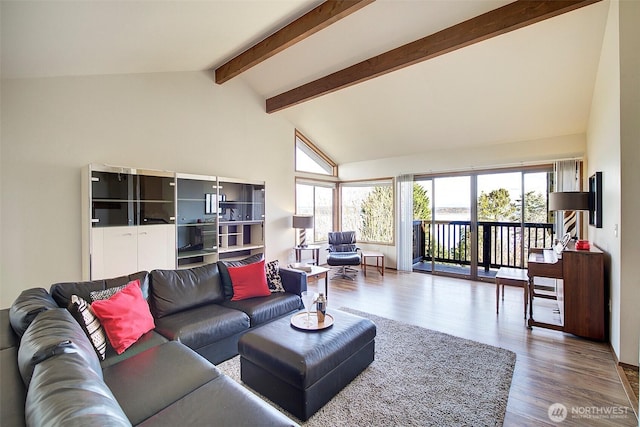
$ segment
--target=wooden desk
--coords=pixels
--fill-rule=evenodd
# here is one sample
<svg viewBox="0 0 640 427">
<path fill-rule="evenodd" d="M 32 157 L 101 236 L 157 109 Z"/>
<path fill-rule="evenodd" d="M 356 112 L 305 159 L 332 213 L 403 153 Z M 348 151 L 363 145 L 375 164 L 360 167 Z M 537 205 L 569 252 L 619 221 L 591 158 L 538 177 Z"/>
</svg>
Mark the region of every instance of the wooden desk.
<svg viewBox="0 0 640 427">
<path fill-rule="evenodd" d="M 530 328 L 534 326 L 559 330 L 590 339 L 602 341 L 607 338 L 605 327 L 606 323 L 606 310 L 604 276 L 604 253 L 593 245 L 590 250 L 576 250 L 574 242 L 570 242 L 566 249 L 558 256 L 552 249 L 532 251 L 529 256 L 528 262 L 529 290 L 529 317 L 528 324 Z M 534 321 L 533 314 L 533 300 L 537 295 L 534 288 L 533 280 L 536 276 L 560 279 L 555 296 L 560 312 L 561 325 Z"/>
<path fill-rule="evenodd" d="M 384 277 L 384 254 L 374 251 L 362 251 L 361 260 L 361 268 L 366 278 L 366 274 L 367 258 L 376 258 L 376 270 Z"/>
<path fill-rule="evenodd" d="M 296 246 L 294 247 L 296 259 L 297 264 L 302 262 L 302 251 L 312 251 L 312 262 L 307 261 L 307 264 L 311 263 L 312 264 L 319 265 L 319 255 L 320 245 L 308 245 L 304 247 Z"/>
</svg>

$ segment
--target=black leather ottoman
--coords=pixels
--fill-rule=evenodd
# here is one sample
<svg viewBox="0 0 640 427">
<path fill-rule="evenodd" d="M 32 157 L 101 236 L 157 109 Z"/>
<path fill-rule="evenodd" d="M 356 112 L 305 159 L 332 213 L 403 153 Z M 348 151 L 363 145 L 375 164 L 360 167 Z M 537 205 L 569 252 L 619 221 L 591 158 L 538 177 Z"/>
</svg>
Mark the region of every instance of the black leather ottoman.
<svg viewBox="0 0 640 427">
<path fill-rule="evenodd" d="M 367 319 L 337 310 L 328 310 L 335 320 L 334 325 L 325 330 L 310 332 L 297 330 L 290 325 L 290 317 L 286 317 L 249 331 L 240 338 L 238 348 L 241 359 L 241 379 L 245 384 L 302 420 L 306 420 L 348 384 L 374 360 L 375 324 Z"/>
</svg>

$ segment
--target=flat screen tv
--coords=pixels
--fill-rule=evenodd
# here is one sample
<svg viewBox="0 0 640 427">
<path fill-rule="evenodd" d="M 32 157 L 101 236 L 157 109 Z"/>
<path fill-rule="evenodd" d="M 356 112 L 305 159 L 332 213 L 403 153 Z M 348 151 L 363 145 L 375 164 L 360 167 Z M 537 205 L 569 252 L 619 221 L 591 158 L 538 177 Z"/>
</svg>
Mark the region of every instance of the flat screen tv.
<svg viewBox="0 0 640 427">
<path fill-rule="evenodd" d="M 595 172 L 589 179 L 589 224 L 598 228 L 602 228 L 602 172 Z"/>
</svg>

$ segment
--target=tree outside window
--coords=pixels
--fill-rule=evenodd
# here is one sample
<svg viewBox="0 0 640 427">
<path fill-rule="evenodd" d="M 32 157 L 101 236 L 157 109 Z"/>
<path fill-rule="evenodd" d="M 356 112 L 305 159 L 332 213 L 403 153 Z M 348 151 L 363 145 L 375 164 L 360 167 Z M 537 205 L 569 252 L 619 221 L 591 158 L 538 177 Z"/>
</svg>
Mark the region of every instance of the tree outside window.
<svg viewBox="0 0 640 427">
<path fill-rule="evenodd" d="M 394 198 L 392 182 L 391 180 L 372 183 L 342 184 L 342 231 L 356 231 L 357 241 L 381 243 L 393 243 L 394 229 L 394 207 Z M 413 184 L 413 219 L 431 220 L 431 203 L 427 191 L 417 183 Z"/>
</svg>

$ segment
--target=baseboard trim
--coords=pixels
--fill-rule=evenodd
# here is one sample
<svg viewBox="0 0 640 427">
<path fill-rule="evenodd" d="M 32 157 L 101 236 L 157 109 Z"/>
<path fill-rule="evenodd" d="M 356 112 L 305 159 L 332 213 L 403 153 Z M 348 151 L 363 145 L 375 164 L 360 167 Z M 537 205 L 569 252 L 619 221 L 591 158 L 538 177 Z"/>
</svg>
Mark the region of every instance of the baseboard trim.
<svg viewBox="0 0 640 427">
<path fill-rule="evenodd" d="M 635 393 L 630 384 L 623 369 L 624 366 L 629 367 L 635 367 L 634 365 L 626 364 L 619 361 L 615 352 L 609 343 L 610 350 L 613 357 L 618 375 L 631 406 L 634 412 L 636 419 L 639 419 L 639 405 L 638 396 L 635 395 Z"/>
</svg>

